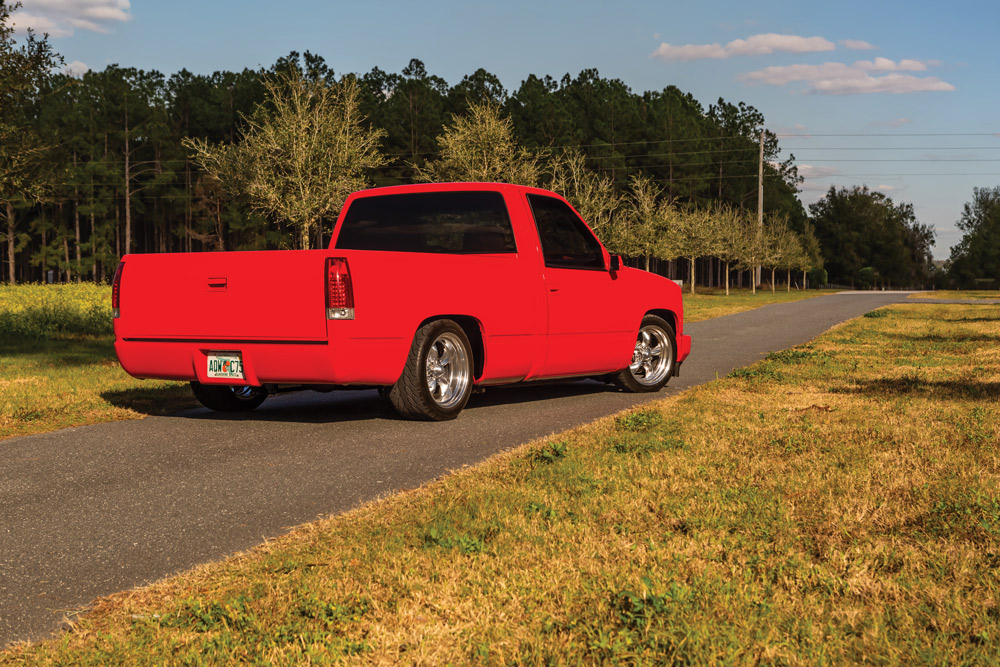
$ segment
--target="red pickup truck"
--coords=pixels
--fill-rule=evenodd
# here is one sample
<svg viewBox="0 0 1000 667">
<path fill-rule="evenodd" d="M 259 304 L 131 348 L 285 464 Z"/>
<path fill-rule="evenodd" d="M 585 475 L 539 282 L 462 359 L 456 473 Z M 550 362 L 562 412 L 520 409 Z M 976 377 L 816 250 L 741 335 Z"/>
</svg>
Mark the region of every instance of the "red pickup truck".
<svg viewBox="0 0 1000 667">
<path fill-rule="evenodd" d="M 118 266 L 113 286 L 115 349 L 123 368 L 134 377 L 190 380 L 197 399 L 214 410 L 254 409 L 272 392 L 293 388 L 379 387 L 403 417 L 437 420 L 453 419 L 463 409 L 474 387 L 556 378 L 599 377 L 629 391 L 658 391 L 675 374 L 690 350 L 690 337 L 684 335 L 681 290 L 670 280 L 621 265 L 620 257 L 610 256 L 573 208 L 559 195 L 540 189 L 496 183 L 456 183 L 378 188 L 351 194 L 339 216 L 329 249 L 319 250 L 127 255 Z"/>
</svg>

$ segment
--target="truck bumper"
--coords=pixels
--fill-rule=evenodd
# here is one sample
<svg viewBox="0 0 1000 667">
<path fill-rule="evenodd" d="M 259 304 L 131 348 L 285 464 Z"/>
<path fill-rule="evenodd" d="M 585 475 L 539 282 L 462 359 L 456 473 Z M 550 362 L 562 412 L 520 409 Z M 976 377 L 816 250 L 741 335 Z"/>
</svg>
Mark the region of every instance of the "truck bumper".
<svg viewBox="0 0 1000 667">
<path fill-rule="evenodd" d="M 691 352 L 691 337 L 688 335 L 682 335 L 678 337 L 677 344 L 677 362 L 683 362 Z"/>
<path fill-rule="evenodd" d="M 401 339 L 352 339 L 349 345 L 336 345 L 329 341 L 287 342 L 130 340 L 115 341 L 115 349 L 123 369 L 134 377 L 194 381 L 206 384 L 247 384 L 257 386 L 265 384 L 346 384 L 389 385 L 395 383 L 401 373 L 409 348 L 409 342 Z M 245 380 L 208 378 L 208 354 L 218 352 L 240 353 Z M 345 349 L 350 350 L 350 355 L 339 351 Z"/>
</svg>

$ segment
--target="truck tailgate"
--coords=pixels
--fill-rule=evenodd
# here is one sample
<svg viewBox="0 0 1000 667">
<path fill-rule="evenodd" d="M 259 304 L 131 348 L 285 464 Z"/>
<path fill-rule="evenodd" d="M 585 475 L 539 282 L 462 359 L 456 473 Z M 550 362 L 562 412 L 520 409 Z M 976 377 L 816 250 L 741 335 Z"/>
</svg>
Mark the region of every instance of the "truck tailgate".
<svg viewBox="0 0 1000 667">
<path fill-rule="evenodd" d="M 308 250 L 128 255 L 125 259 L 121 283 L 121 299 L 117 333 L 121 339 L 153 339 L 283 341 L 326 340 L 324 276 L 326 250 Z"/>
</svg>

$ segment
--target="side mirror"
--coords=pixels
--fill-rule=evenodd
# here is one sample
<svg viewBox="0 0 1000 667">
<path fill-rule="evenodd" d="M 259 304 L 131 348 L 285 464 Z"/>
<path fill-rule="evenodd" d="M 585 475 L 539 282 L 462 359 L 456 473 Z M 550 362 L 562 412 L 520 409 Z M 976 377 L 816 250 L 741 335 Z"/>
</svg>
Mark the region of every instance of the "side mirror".
<svg viewBox="0 0 1000 667">
<path fill-rule="evenodd" d="M 618 255 L 610 255 L 610 264 L 609 271 L 613 273 L 619 271 L 621 268 L 621 257 Z"/>
</svg>

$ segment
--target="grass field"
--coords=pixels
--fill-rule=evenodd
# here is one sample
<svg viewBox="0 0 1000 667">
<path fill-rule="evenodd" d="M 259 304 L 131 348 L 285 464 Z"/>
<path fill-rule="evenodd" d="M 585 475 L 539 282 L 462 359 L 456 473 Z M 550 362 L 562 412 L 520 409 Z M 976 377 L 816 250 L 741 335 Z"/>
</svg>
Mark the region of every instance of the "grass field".
<svg viewBox="0 0 1000 667">
<path fill-rule="evenodd" d="M 197 405 L 185 383 L 133 379 L 120 368 L 113 350 L 109 286 L 79 285 L 44 285 L 0 286 L 0 440 L 15 436 L 49 431 L 63 427 L 143 417 L 150 414 L 162 414 Z M 707 290 L 694 296 L 684 295 L 689 322 L 753 308 L 769 303 L 815 296 L 819 292 L 764 292 L 734 291 L 732 297 Z"/>
<path fill-rule="evenodd" d="M 16 436 L 49 431 L 69 426 L 138 418 L 151 414 L 163 414 L 196 405 L 186 383 L 133 379 L 122 370 L 115 356 L 111 337 L 67 335 L 50 338 L 20 340 L 0 339 L 0 439 Z"/>
<path fill-rule="evenodd" d="M 0 285 L 0 439 L 79 425 L 141 417 L 150 414 L 162 414 L 195 405 L 194 400 L 185 383 L 133 379 L 121 369 L 114 354 L 110 304 L 110 287 L 84 283 L 79 285 Z"/>
<path fill-rule="evenodd" d="M 327 664 L 333 662 L 444 664 L 705 664 L 832 665 L 997 664 L 1000 633 L 1000 349 L 999 306 L 908 304 L 884 308 L 832 330 L 818 339 L 681 395 L 525 446 L 422 487 L 308 526 L 239 556 L 145 588 L 101 599 L 68 635 L 0 655 L 1 664 Z"/>
<path fill-rule="evenodd" d="M 922 292 L 913 294 L 908 298 L 927 299 L 1000 299 L 1000 291 L 994 290 L 973 290 L 969 291 L 949 290 L 936 290 L 938 291 Z"/>
</svg>

